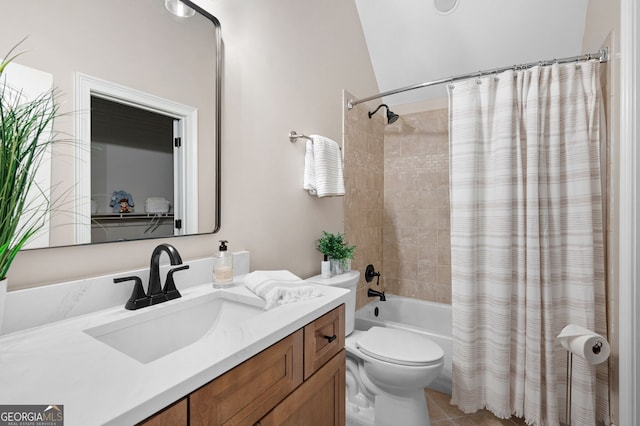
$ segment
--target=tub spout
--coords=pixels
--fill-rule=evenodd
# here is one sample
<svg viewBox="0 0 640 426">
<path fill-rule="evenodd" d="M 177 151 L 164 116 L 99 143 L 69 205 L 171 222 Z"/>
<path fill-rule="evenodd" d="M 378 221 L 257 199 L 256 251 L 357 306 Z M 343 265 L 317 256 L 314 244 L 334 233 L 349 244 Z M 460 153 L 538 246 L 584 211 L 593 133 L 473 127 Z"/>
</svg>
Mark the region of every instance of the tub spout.
<svg viewBox="0 0 640 426">
<path fill-rule="evenodd" d="M 368 297 L 379 297 L 380 299 L 380 301 L 386 301 L 386 297 L 383 290 L 383 292 L 381 292 L 377 291 L 370 288 L 369 287 L 367 294 Z"/>
</svg>

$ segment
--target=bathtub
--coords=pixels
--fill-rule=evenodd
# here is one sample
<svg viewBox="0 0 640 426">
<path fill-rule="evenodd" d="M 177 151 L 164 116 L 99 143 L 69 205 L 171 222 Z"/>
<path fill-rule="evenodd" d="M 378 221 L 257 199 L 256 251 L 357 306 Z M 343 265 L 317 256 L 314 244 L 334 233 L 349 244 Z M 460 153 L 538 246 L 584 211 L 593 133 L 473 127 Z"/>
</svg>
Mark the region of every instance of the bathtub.
<svg viewBox="0 0 640 426">
<path fill-rule="evenodd" d="M 436 390 L 451 395 L 452 383 L 451 369 L 452 365 L 452 322 L 451 305 L 400 296 L 386 295 L 386 301 L 373 301 L 356 311 L 355 320 L 355 328 L 359 330 L 367 330 L 374 326 L 381 326 L 408 330 L 425 335 L 440 346 L 445 351 L 445 361 L 443 369 L 439 377 L 429 387 Z"/>
</svg>

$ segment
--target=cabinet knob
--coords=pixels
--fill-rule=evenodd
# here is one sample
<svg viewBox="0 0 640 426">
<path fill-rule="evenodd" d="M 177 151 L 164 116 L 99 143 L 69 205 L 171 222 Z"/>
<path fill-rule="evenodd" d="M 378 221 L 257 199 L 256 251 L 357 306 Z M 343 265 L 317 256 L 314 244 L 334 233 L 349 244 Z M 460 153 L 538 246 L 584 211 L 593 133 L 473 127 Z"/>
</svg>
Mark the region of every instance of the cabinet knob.
<svg viewBox="0 0 640 426">
<path fill-rule="evenodd" d="M 323 338 L 328 339 L 326 340 L 330 343 L 334 341 L 337 337 L 335 334 L 331 336 L 324 335 Z"/>
</svg>

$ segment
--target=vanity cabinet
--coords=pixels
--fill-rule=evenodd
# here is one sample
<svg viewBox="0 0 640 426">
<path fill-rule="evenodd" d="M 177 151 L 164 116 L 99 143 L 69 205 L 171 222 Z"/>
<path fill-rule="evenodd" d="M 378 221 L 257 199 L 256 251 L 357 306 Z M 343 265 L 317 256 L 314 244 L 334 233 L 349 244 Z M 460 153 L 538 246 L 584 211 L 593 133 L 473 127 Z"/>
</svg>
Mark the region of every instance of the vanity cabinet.
<svg viewBox="0 0 640 426">
<path fill-rule="evenodd" d="M 304 327 L 304 379 L 307 380 L 321 367 L 337 354 L 340 349 L 344 348 L 345 334 L 345 328 L 344 305 L 331 311 Z"/>
<path fill-rule="evenodd" d="M 141 424 L 146 426 L 161 425 L 278 425 L 311 425 L 324 426 L 345 424 L 345 396 L 344 305 L 341 305 L 283 339 L 190 394 L 182 400 L 151 417 Z"/>
<path fill-rule="evenodd" d="M 345 350 L 342 350 L 307 380 L 296 390 L 256 424 L 260 426 L 340 426 L 345 424 L 346 415 L 345 408 L 345 363 L 346 359 Z"/>
<path fill-rule="evenodd" d="M 303 329 L 298 331 L 265 350 L 191 394 L 189 400 L 191 425 L 253 424 L 303 382 Z"/>
<path fill-rule="evenodd" d="M 188 425 L 188 398 L 184 398 L 173 404 L 151 417 L 139 424 L 141 426 L 165 426 L 169 425 L 173 426 L 184 425 L 184 426 Z"/>
</svg>

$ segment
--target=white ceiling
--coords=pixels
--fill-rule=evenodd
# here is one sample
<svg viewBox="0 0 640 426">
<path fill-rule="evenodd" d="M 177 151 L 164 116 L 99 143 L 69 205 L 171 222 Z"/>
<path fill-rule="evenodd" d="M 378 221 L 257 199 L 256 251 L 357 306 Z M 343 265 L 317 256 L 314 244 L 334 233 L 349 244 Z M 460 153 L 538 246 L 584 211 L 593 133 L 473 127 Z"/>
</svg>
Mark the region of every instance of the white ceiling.
<svg viewBox="0 0 640 426">
<path fill-rule="evenodd" d="M 447 15 L 438 14 L 434 6 L 434 0 L 355 0 L 378 84 L 381 92 L 466 73 L 549 59 L 575 56 L 586 52 L 581 51 L 588 2 L 584 0 L 461 0 L 452 13 Z M 398 105 L 446 97 L 446 88 L 442 85 L 409 91 L 387 97 L 383 100 L 390 105 Z M 374 94 L 356 94 L 363 98 Z"/>
</svg>

